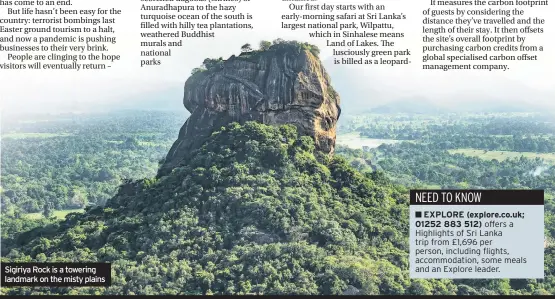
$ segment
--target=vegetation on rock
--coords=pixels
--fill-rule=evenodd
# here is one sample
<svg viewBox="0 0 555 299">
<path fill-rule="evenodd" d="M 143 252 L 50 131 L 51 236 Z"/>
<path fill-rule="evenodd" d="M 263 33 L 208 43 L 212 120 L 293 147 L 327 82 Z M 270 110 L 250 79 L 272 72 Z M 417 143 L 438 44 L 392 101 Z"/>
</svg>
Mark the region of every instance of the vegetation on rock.
<svg viewBox="0 0 555 299">
<path fill-rule="evenodd" d="M 232 58 L 244 58 L 251 57 L 254 55 L 265 52 L 278 51 L 291 51 L 295 53 L 299 53 L 304 50 L 308 51 L 318 59 L 321 50 L 315 45 L 304 42 L 292 41 L 288 41 L 281 39 L 277 39 L 272 42 L 266 41 L 260 41 L 258 50 L 254 50 L 251 44 L 246 44 L 241 47 L 241 56 L 232 56 Z M 191 73 L 193 75 L 209 70 L 216 70 L 221 69 L 226 61 L 221 57 L 217 59 L 206 58 L 201 66 L 193 69 Z"/>
</svg>

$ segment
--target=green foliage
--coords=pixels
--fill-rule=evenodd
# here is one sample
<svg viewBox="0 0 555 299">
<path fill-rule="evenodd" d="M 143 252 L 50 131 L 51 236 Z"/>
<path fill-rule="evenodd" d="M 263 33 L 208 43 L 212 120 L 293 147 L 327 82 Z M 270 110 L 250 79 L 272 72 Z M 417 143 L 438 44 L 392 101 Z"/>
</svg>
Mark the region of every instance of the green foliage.
<svg viewBox="0 0 555 299">
<path fill-rule="evenodd" d="M 320 49 L 316 45 L 312 45 L 307 43 L 304 44 L 305 49 L 306 49 L 310 52 L 316 57 L 318 58 L 320 54 Z"/>
<path fill-rule="evenodd" d="M 409 288 L 407 250 L 408 214 L 405 195 L 397 190 L 377 185 L 374 181 L 352 169 L 344 159 L 318 160 L 312 138 L 298 137 L 295 126 L 273 127 L 251 122 L 244 125 L 232 124 L 214 133 L 204 146 L 195 152 L 190 160 L 167 176 L 154 180 L 130 181 L 104 207 L 91 208 L 81 215 L 68 215 L 64 222 L 36 230 L 9 243 L 11 247 L 4 247 L 4 261 L 40 260 L 53 261 L 110 261 L 114 270 L 113 286 L 105 290 L 92 288 L 54 291 L 64 293 L 91 294 L 97 292 L 109 294 L 341 294 L 349 288 L 361 294 L 402 293 Z M 10 293 L 23 294 L 30 292 L 25 289 L 12 289 Z M 38 289 L 33 292 L 48 292 L 52 290 Z M 382 279 L 376 273 L 387 273 Z"/>
<path fill-rule="evenodd" d="M 272 45 L 272 43 L 268 41 L 261 41 L 259 45 L 259 47 L 261 51 L 265 51 L 269 50 Z"/>
<path fill-rule="evenodd" d="M 44 204 L 43 216 L 46 218 L 49 218 L 53 216 L 53 210 L 52 203 L 48 203 Z"/>
<path fill-rule="evenodd" d="M 298 136 L 294 126 L 273 127 L 250 122 L 243 125 L 231 124 L 216 131 L 208 141 L 170 174 L 159 178 L 132 179 L 118 166 L 131 165 L 123 158 L 106 159 L 106 151 L 126 153 L 138 163 L 145 163 L 145 155 L 151 165 L 158 165 L 160 157 L 145 144 L 165 140 L 126 126 L 124 131 L 111 123 L 101 131 L 87 130 L 90 124 L 69 135 L 41 139 L 36 149 L 31 148 L 38 141 L 24 142 L 26 138 L 8 141 L 7 165 L 2 164 L 2 171 L 9 170 L 10 182 L 2 187 L 2 261 L 83 262 L 103 261 L 112 263 L 113 285 L 109 288 L 18 288 L 2 289 L 3 294 L 151 294 L 308 294 L 331 294 L 496 295 L 555 294 L 555 246 L 545 249 L 545 280 L 411 280 L 408 276 L 408 199 L 406 186 L 433 185 L 446 188 L 538 188 L 547 190 L 546 225 L 548 235 L 555 231 L 555 206 L 552 200 L 554 171 L 544 160 L 527 158 L 492 160 L 450 154 L 440 142 L 431 138 L 413 138 L 411 142 L 383 146 L 371 151 L 337 148 L 338 155 L 330 157 L 316 151 L 312 137 Z M 104 206 L 87 206 L 83 214 L 70 213 L 61 223 L 53 218 L 32 219 L 22 218 L 24 202 L 34 202 L 39 208 L 56 197 L 43 196 L 53 178 L 83 172 L 78 168 L 65 168 L 56 161 L 69 153 L 86 169 L 97 169 L 93 176 L 69 177 L 57 183 L 69 195 L 64 202 L 81 204 L 94 187 L 86 184 L 91 177 L 115 184 L 124 181 Z M 373 128 L 405 128 L 395 131 L 401 134 L 441 131 L 443 126 L 420 122 L 419 117 L 401 116 L 405 120 L 382 121 Z M 539 135 L 532 125 L 520 125 L 515 121 L 514 132 L 529 130 L 528 134 Z M 150 119 L 135 122 L 160 133 L 168 124 L 152 127 Z M 370 127 L 372 122 L 348 123 L 348 128 Z M 464 122 L 461 126 L 489 127 L 483 121 L 474 123 Z M 107 139 L 118 135 L 117 143 L 103 142 Z M 66 139 L 81 135 L 92 139 Z M 60 134 L 58 129 L 39 133 Z M 176 132 L 167 135 L 169 145 Z M 28 155 L 29 146 L 38 157 Z M 546 126 L 535 127 L 546 134 Z M 19 194 L 26 194 L 25 201 L 21 201 Z M 494 132 L 491 126 L 483 134 Z M 437 122 L 453 120 L 447 117 Z M 33 174 L 39 178 L 32 183 Z M 462 132 L 457 126 L 452 131 Z"/>
<path fill-rule="evenodd" d="M 251 52 L 253 49 L 251 45 L 252 44 L 246 43 L 248 44 L 244 44 L 241 48 L 241 52 L 245 53 L 246 52 Z"/>
<path fill-rule="evenodd" d="M 293 40 L 288 41 L 281 39 L 277 39 L 273 41 L 273 45 L 268 49 L 278 51 L 282 50 L 286 50 L 298 52 L 306 50 L 308 51 L 318 59 L 320 53 L 320 49 L 315 45 L 305 42 L 301 42 Z"/>
<path fill-rule="evenodd" d="M 221 56 L 220 58 L 216 59 L 207 58 L 203 61 L 203 65 L 198 69 L 214 70 L 223 68 L 225 61 Z"/>
<path fill-rule="evenodd" d="M 251 44 L 247 43 L 241 47 L 241 55 L 237 57 L 233 56 L 229 59 L 240 58 L 247 59 L 264 52 L 279 51 L 289 51 L 298 54 L 305 50 L 309 51 L 313 55 L 318 58 L 321 50 L 316 46 L 305 42 L 292 41 L 288 41 L 281 39 L 277 39 L 272 42 L 266 41 L 261 41 L 258 50 L 254 50 Z M 221 57 L 217 59 L 206 58 L 201 66 L 193 69 L 191 73 L 193 75 L 208 71 L 219 70 L 223 68 L 226 61 Z"/>
<path fill-rule="evenodd" d="M 101 115 L 86 115 L 74 116 L 67 119 L 61 118 L 35 123 L 3 123 L 3 134 L 11 135 L 40 134 L 68 133 L 62 136 L 46 138 L 2 138 L 1 167 L 3 193 L 1 197 L 1 212 L 15 216 L 16 210 L 20 217 L 27 213 L 44 213 L 44 204 L 51 204 L 50 209 L 55 210 L 82 209 L 88 205 L 104 204 L 106 200 L 115 195 L 117 188 L 125 178 L 138 179 L 154 175 L 157 171 L 159 159 L 166 155 L 177 134 L 177 128 L 182 125 L 183 117 L 177 113 L 155 112 L 129 112 Z"/>
<path fill-rule="evenodd" d="M 373 138 L 405 140 L 416 140 L 435 144 L 438 148 L 447 149 L 472 148 L 494 151 L 505 151 L 551 153 L 555 152 L 555 126 L 552 122 L 548 122 L 549 118 L 543 119 L 537 115 L 523 115 L 501 114 L 499 115 L 472 115 L 467 117 L 463 115 L 448 115 L 440 118 L 426 115 L 416 116 L 401 115 L 374 117 L 363 120 L 361 125 L 357 124 L 355 129 L 363 136 Z"/>
<path fill-rule="evenodd" d="M 195 68 L 191 71 L 191 75 L 195 75 L 195 74 L 203 72 L 207 70 L 207 69 L 203 64 L 202 66 Z"/>
</svg>

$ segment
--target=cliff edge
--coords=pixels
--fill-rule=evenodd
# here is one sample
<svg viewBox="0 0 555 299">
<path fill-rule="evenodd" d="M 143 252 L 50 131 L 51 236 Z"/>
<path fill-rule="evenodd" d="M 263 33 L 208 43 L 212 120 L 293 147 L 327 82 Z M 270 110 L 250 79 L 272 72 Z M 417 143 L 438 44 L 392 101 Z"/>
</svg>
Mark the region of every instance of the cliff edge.
<svg viewBox="0 0 555 299">
<path fill-rule="evenodd" d="M 165 174 L 185 160 L 191 151 L 199 148 L 214 131 L 231 122 L 257 121 L 268 125 L 291 124 L 296 126 L 300 134 L 314 137 L 317 150 L 327 153 L 333 153 L 336 139 L 336 124 L 340 115 L 340 97 L 332 87 L 330 78 L 318 57 L 319 50 L 314 46 L 293 41 L 276 40 L 273 44 L 262 42 L 260 50 L 252 50 L 248 44 L 243 47 L 241 56 L 233 56 L 226 60 L 221 59 L 206 59 L 201 67 L 194 70 L 192 76 L 185 82 L 183 104 L 192 113 L 181 129 L 178 138 L 173 145 L 159 171 L 159 175 Z"/>
</svg>

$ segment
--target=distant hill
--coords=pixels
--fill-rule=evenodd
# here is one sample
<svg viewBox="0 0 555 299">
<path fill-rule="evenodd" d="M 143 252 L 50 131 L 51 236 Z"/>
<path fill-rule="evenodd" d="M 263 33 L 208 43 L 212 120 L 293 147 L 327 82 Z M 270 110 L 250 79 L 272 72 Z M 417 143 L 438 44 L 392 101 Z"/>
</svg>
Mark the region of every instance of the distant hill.
<svg viewBox="0 0 555 299">
<path fill-rule="evenodd" d="M 386 114 L 391 113 L 424 114 L 429 114 L 447 112 L 451 110 L 447 107 L 443 107 L 423 97 L 415 97 L 413 98 L 406 98 L 378 106 L 370 109 L 370 112 L 375 113 L 382 113 Z"/>
<path fill-rule="evenodd" d="M 411 114 L 427 114 L 450 113 L 500 113 L 523 112 L 539 112 L 543 108 L 523 103 L 513 103 L 501 104 L 497 102 L 492 102 L 484 101 L 478 103 L 474 101 L 452 105 L 442 105 L 433 101 L 420 97 L 416 97 L 411 99 L 404 99 L 395 101 L 369 109 L 369 112 L 373 113 L 386 114 L 402 113 Z"/>
</svg>

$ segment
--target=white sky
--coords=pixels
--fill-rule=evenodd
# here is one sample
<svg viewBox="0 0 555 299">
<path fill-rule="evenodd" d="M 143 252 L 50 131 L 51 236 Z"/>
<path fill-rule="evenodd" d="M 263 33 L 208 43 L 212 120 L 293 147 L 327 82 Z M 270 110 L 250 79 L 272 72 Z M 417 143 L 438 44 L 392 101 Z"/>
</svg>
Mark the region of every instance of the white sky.
<svg viewBox="0 0 555 299">
<path fill-rule="evenodd" d="M 90 1 L 72 0 L 74 9 L 117 8 L 123 10 L 123 15 L 117 18 L 116 33 L 118 44 L 111 53 L 122 55 L 122 60 L 109 69 L 102 71 L 12 71 L 0 70 L 0 101 L 5 112 L 63 110 L 69 107 L 89 106 L 96 103 L 104 103 L 131 99 L 141 94 L 183 85 L 193 67 L 198 67 L 206 57 L 228 57 L 233 54 L 239 54 L 240 46 L 248 42 L 257 46 L 260 40 L 273 40 L 277 38 L 304 40 L 317 44 L 322 50 L 322 60 L 330 57 L 324 40 L 309 39 L 307 31 L 281 29 L 281 14 L 288 11 L 289 2 L 278 0 L 254 0 L 239 4 L 238 10 L 254 14 L 254 30 L 246 31 L 217 31 L 215 39 L 205 40 L 185 39 L 183 48 L 174 48 L 172 57 L 164 58 L 161 66 L 139 67 L 140 19 L 140 7 L 142 3 L 150 4 L 155 3 L 126 0 L 113 1 L 109 0 Z M 408 15 L 409 20 L 396 22 L 397 26 L 409 36 L 399 45 L 412 50 L 413 65 L 392 67 L 382 66 L 351 66 L 353 78 L 386 94 L 391 90 L 392 94 L 419 95 L 447 101 L 451 97 L 461 100 L 461 93 L 472 95 L 488 94 L 500 98 L 510 96 L 524 99 L 534 93 L 545 95 L 541 100 L 546 101 L 554 98 L 555 90 L 554 77 L 555 62 L 553 5 L 536 9 L 524 8 L 532 15 L 547 18 L 544 35 L 529 35 L 527 44 L 545 45 L 545 52 L 539 53 L 541 61 L 523 63 L 513 62 L 508 72 L 466 71 L 421 71 L 421 48 L 422 12 L 430 2 L 426 0 L 391 0 L 387 1 L 349 0 L 329 0 L 324 3 L 359 4 L 368 3 L 388 5 L 388 12 L 402 12 Z M 0 63 L 6 62 L 6 52 L 0 52 Z M 372 102 L 372 94 L 359 95 L 367 98 L 368 103 Z M 350 78 L 336 78 L 330 73 L 332 80 L 350 80 Z M 8 17 L 4 12 L 0 18 Z M 325 1 L 313 1 L 321 4 Z M 231 2 L 220 2 L 227 5 Z"/>
</svg>

